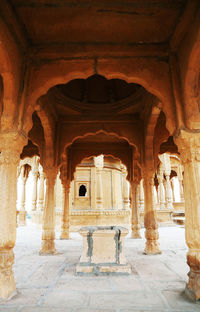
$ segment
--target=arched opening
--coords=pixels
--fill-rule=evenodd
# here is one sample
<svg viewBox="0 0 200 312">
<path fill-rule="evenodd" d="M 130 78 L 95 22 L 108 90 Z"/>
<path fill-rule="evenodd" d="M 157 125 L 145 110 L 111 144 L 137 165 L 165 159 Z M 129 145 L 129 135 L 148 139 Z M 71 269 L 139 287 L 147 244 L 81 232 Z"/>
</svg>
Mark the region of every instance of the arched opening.
<svg viewBox="0 0 200 312">
<path fill-rule="evenodd" d="M 79 191 L 79 197 L 86 197 L 87 195 L 87 190 L 86 186 L 82 184 L 81 186 L 80 184 Z"/>
</svg>

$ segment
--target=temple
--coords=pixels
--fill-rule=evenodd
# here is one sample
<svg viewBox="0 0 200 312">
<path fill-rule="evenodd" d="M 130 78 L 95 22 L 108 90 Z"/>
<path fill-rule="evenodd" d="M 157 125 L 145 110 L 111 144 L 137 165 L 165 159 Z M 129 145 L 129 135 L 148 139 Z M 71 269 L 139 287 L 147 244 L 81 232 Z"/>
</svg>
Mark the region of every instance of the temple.
<svg viewBox="0 0 200 312">
<path fill-rule="evenodd" d="M 1 187 L 0 208 L 0 299 L 10 298 L 16 289 L 13 269 L 17 222 L 21 225 L 26 225 L 26 182 L 32 174 L 32 189 L 30 215 L 35 224 L 42 224 L 41 255 L 56 254 L 55 229 L 60 224 L 60 239 L 69 239 L 70 231 L 75 231 L 83 225 L 117 225 L 130 226 L 132 238 L 140 238 L 140 227 L 144 225 L 146 242 L 144 253 L 148 256 L 160 254 L 163 248 L 158 243 L 159 236 L 158 225 L 167 222 L 185 222 L 186 243 L 188 247 L 187 260 L 189 270 L 186 294 L 198 302 L 200 297 L 200 91 L 200 5 L 198 0 L 185 0 L 107 1 L 31 0 L 1 0 L 0 5 L 0 180 Z M 17 178 L 21 179 L 21 195 L 17 197 Z M 177 199 L 174 190 L 178 184 L 179 194 Z"/>
</svg>

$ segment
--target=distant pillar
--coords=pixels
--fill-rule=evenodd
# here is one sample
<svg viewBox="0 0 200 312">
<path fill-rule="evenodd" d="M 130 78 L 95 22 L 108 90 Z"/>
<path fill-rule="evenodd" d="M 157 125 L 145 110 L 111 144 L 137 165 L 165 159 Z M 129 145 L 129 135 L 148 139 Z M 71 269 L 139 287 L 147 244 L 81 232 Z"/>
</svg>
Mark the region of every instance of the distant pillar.
<svg viewBox="0 0 200 312">
<path fill-rule="evenodd" d="M 20 226 L 25 226 L 26 224 L 26 212 L 25 208 L 26 196 L 26 185 L 27 177 L 26 173 L 25 168 L 26 167 L 22 166 L 21 171 L 21 175 L 20 175 L 22 183 L 21 193 L 20 202 L 20 207 L 18 217 L 19 222 L 18 220 Z"/>
<path fill-rule="evenodd" d="M 144 191 L 143 182 L 143 178 L 140 182 L 139 187 L 139 204 L 140 210 L 144 211 L 142 210 L 144 210 Z"/>
<path fill-rule="evenodd" d="M 131 203 L 132 209 L 132 228 L 131 237 L 134 238 L 141 238 L 140 229 L 140 218 L 139 207 L 138 198 L 139 188 L 139 184 L 135 182 L 134 181 L 131 185 L 132 199 Z"/>
<path fill-rule="evenodd" d="M 54 189 L 57 172 L 56 168 L 52 167 L 45 170 L 46 178 L 46 199 L 43 218 L 43 224 L 42 241 L 42 245 L 40 253 L 43 254 L 52 254 L 56 253 L 55 244 L 55 210 L 54 193 Z"/>
<path fill-rule="evenodd" d="M 40 173 L 39 183 L 39 187 L 38 202 L 38 210 L 42 211 L 44 207 L 44 181 L 45 179 L 43 169 L 41 169 L 39 173 Z"/>
<path fill-rule="evenodd" d="M 123 209 L 128 209 L 129 207 L 130 202 L 129 201 L 129 183 L 126 178 L 126 174 L 127 174 L 125 170 L 123 171 L 122 172 L 122 186 L 123 202 Z"/>
<path fill-rule="evenodd" d="M 144 220 L 145 232 L 146 242 L 145 253 L 148 254 L 160 254 L 161 252 L 159 246 L 158 240 L 159 236 L 158 229 L 156 212 L 154 198 L 154 193 L 153 189 L 154 185 L 154 171 L 148 168 L 143 168 L 143 173 L 144 189 L 145 199 L 144 216 Z"/>
<path fill-rule="evenodd" d="M 178 168 L 178 178 L 179 182 L 180 196 L 181 202 L 184 202 L 184 197 L 183 182 L 183 178 L 181 164 Z"/>
<path fill-rule="evenodd" d="M 166 195 L 167 205 L 167 209 L 171 210 L 173 209 L 172 200 L 172 192 L 170 180 L 170 176 L 169 174 L 165 174 L 166 176 Z"/>
<path fill-rule="evenodd" d="M 158 191 L 159 205 L 160 209 L 164 209 L 165 207 L 165 194 L 163 180 L 163 172 L 162 168 L 160 167 L 158 177 L 158 183 L 159 183 L 158 187 Z M 161 167 L 163 165 L 160 164 Z"/>
<path fill-rule="evenodd" d="M 175 184 L 174 186 L 175 180 L 174 182 L 175 177 L 174 177 L 172 178 L 171 179 L 171 184 L 172 194 L 173 202 L 177 201 L 176 200 L 175 195 Z"/>
<path fill-rule="evenodd" d="M 69 200 L 70 186 L 70 182 L 67 183 L 63 185 L 64 195 L 64 203 L 63 216 L 61 232 L 60 239 L 69 239 Z"/>
<path fill-rule="evenodd" d="M 33 168 L 32 171 L 33 178 L 32 191 L 32 210 L 34 211 L 36 210 L 37 198 L 37 188 L 38 172 L 38 168 Z"/>
</svg>

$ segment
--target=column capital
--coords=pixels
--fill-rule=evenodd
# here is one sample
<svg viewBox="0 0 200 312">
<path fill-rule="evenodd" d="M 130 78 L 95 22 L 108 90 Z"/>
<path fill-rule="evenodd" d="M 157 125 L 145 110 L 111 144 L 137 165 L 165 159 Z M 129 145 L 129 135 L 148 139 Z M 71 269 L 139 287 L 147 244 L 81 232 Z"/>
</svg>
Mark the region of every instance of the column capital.
<svg viewBox="0 0 200 312">
<path fill-rule="evenodd" d="M 154 179 L 155 173 L 154 169 L 151 169 L 145 168 L 143 169 L 142 170 L 142 177 L 144 181 L 144 184 L 147 180 L 148 181 L 150 185 L 154 186 Z"/>
<path fill-rule="evenodd" d="M 181 130 L 179 135 L 173 138 L 178 147 L 180 154 L 180 158 L 182 163 L 184 164 L 188 162 L 195 161 L 200 161 L 200 132 L 190 132 L 183 130 Z"/>
<path fill-rule="evenodd" d="M 26 144 L 27 140 L 26 136 L 22 133 L 17 132 L 13 131 L 9 131 L 11 132 L 0 133 L 0 141 L 1 159 L 1 163 L 9 163 L 7 162 L 15 163 L 19 161 L 18 159 L 20 154 L 22 150 L 24 145 Z"/>
<path fill-rule="evenodd" d="M 54 180 L 56 179 L 57 173 L 57 168 L 53 166 L 45 166 L 43 172 L 44 170 L 44 173 L 47 179 Z"/>
<path fill-rule="evenodd" d="M 63 187 L 66 192 L 69 192 L 70 188 L 70 182 L 72 182 L 68 180 L 66 181 L 62 181 L 62 185 Z"/>
</svg>

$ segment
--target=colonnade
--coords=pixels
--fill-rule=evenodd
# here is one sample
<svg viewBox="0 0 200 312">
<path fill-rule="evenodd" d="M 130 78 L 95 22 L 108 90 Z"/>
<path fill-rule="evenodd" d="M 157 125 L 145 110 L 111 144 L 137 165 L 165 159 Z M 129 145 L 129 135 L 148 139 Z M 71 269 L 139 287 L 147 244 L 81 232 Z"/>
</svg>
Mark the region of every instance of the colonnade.
<svg viewBox="0 0 200 312">
<path fill-rule="evenodd" d="M 189 280 L 187 287 L 188 291 L 192 290 L 197 298 L 200 296 L 199 291 L 200 271 L 199 267 L 200 259 L 200 237 L 199 230 L 200 226 L 199 213 L 199 204 L 200 200 L 199 196 L 200 174 L 199 152 L 200 148 L 200 138 L 199 134 L 192 135 L 184 132 L 181 137 L 177 138 L 177 143 L 180 147 L 182 161 L 184 165 L 184 183 L 186 210 L 185 209 L 186 219 L 186 241 L 189 248 L 187 258 L 187 262 L 190 267 Z M 19 161 L 17 149 L 10 148 L 1 148 L 1 164 L 0 179 L 5 182 L 0 184 L 2 185 L 3 202 L 1 198 L 1 216 L 0 220 L 1 238 L 1 244 L 5 247 L 0 250 L 1 270 L 0 296 L 6 298 L 13 291 L 15 291 L 15 285 L 12 267 L 14 260 L 13 249 L 16 237 L 16 209 L 13 209 L 16 201 L 16 182 L 17 168 Z M 145 254 L 155 254 L 160 253 L 159 242 L 158 227 L 156 219 L 155 199 L 154 192 L 154 180 L 155 172 L 144 166 L 142 173 L 143 180 L 144 202 L 142 188 L 139 188 L 139 182 L 131 185 L 132 196 L 136 199 L 132 203 L 135 212 L 137 208 L 137 202 L 144 203 L 144 220 L 146 243 Z M 55 253 L 56 251 L 54 240 L 55 240 L 55 220 L 54 197 L 54 188 L 57 172 L 56 167 L 46 167 L 44 171 L 46 178 L 46 202 L 44 206 L 43 228 L 41 253 Z M 69 206 L 68 202 L 69 194 L 69 187 L 65 185 L 65 201 L 63 219 L 63 229 L 61 238 L 64 232 L 68 234 L 64 238 L 68 238 L 69 221 L 68 214 Z M 133 232 L 139 232 L 138 214 L 133 214 L 132 227 Z M 26 171 L 24 168 L 21 174 L 24 182 L 26 180 Z M 183 146 L 187 146 L 187 152 L 183 151 Z M 13 196 L 9 196 L 12 192 Z"/>
<path fill-rule="evenodd" d="M 45 200 L 45 175 L 42 167 L 39 163 L 39 157 L 37 156 L 33 156 L 35 157 L 27 158 L 21 160 L 18 169 L 18 177 L 21 181 L 21 193 L 19 192 L 17 200 L 18 214 L 18 222 L 20 226 L 26 225 L 26 212 L 27 214 L 26 207 L 26 189 L 27 181 L 30 176 L 30 172 L 32 174 L 31 195 L 31 211 L 42 211 L 44 210 Z"/>
</svg>

